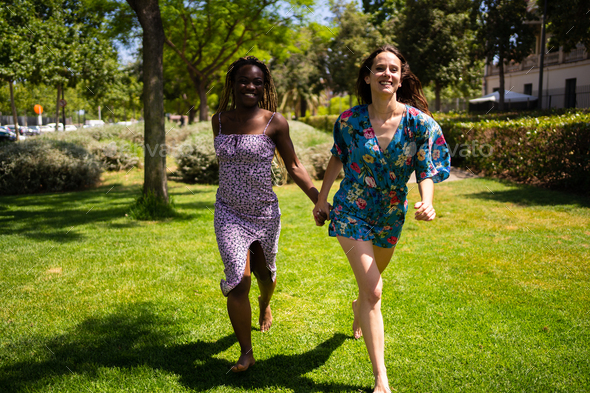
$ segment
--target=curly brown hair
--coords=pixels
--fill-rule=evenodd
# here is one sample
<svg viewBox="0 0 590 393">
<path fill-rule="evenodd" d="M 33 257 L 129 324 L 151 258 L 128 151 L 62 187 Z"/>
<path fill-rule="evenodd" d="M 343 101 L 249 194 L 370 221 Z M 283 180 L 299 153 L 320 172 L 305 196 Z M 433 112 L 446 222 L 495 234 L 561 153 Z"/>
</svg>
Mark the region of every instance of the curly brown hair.
<svg viewBox="0 0 590 393">
<path fill-rule="evenodd" d="M 426 99 L 419 79 L 411 72 L 409 64 L 399 50 L 394 45 L 383 45 L 371 53 L 363 62 L 360 68 L 356 86 L 358 100 L 359 104 L 372 104 L 372 99 L 370 85 L 366 84 L 364 78 L 370 74 L 374 59 L 377 55 L 385 51 L 390 52 L 400 59 L 401 65 L 401 77 L 400 82 L 401 86 L 397 90 L 397 100 L 402 103 L 411 105 L 419 109 L 430 116 L 432 116 L 428 108 L 428 103 Z"/>
<path fill-rule="evenodd" d="M 273 79 L 267 66 L 254 56 L 247 56 L 239 59 L 230 65 L 229 70 L 226 75 L 225 85 L 223 91 L 216 114 L 227 110 L 229 104 L 229 109 L 235 109 L 235 93 L 233 89 L 237 72 L 243 65 L 253 65 L 259 68 L 264 73 L 264 91 L 262 100 L 259 101 L 258 105 L 259 107 L 273 112 L 277 112 L 278 102 L 276 90 Z M 231 98 L 231 106 L 230 103 L 230 96 Z"/>
</svg>

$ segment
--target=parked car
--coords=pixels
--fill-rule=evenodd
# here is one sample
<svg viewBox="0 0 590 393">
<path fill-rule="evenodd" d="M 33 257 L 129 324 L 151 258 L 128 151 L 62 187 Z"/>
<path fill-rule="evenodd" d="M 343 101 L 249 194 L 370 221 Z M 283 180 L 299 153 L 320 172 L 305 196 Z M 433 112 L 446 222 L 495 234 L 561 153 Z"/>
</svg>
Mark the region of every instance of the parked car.
<svg viewBox="0 0 590 393">
<path fill-rule="evenodd" d="M 56 124 L 57 123 L 49 123 L 46 125 L 50 127 L 54 130 L 55 130 Z M 58 127 L 58 131 L 62 131 L 64 130 L 63 123 L 59 123 Z"/>
<path fill-rule="evenodd" d="M 86 120 L 85 124 L 82 128 L 99 127 L 104 126 L 105 124 L 103 120 Z"/>
<path fill-rule="evenodd" d="M 20 133 L 22 134 L 31 136 L 40 135 L 41 129 L 40 131 L 40 126 L 28 126 L 26 131 L 24 133 Z"/>
<path fill-rule="evenodd" d="M 26 135 L 27 131 L 28 133 L 28 128 L 25 126 L 18 125 L 19 130 L 19 134 L 22 135 Z M 9 130 L 14 133 L 16 133 L 16 128 L 14 124 L 11 124 L 4 126 L 5 127 Z"/>
<path fill-rule="evenodd" d="M 73 131 L 77 130 L 77 127 L 73 125 L 66 125 L 65 127 L 65 131 Z"/>
<path fill-rule="evenodd" d="M 10 131 L 6 128 L 2 127 L 0 127 L 0 141 L 16 141 L 16 135 L 14 132 Z"/>
<path fill-rule="evenodd" d="M 43 132 L 54 132 L 55 130 L 55 126 L 51 127 L 47 125 L 43 125 L 41 126 L 40 127 L 40 131 Z"/>
</svg>

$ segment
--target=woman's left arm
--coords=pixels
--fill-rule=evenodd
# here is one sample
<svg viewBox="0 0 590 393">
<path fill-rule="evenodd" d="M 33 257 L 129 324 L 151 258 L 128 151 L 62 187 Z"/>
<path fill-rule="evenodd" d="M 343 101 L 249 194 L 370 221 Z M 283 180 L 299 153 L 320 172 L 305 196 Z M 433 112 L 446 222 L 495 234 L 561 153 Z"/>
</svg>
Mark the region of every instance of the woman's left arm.
<svg viewBox="0 0 590 393">
<path fill-rule="evenodd" d="M 435 122 L 433 118 L 424 114 L 420 114 L 422 118 L 418 123 L 416 134 L 419 141 L 416 163 L 416 177 L 421 198 L 421 202 L 417 202 L 414 207 L 416 209 L 415 216 L 416 220 L 429 221 L 434 219 L 436 215 L 433 205 L 434 189 L 434 184 L 443 181 L 449 177 L 450 171 L 450 157 L 449 150 L 439 125 Z"/>
<path fill-rule="evenodd" d="M 296 155 L 292 141 L 289 132 L 289 126 L 287 121 L 281 114 L 277 113 L 274 118 L 273 123 L 276 122 L 275 130 L 273 139 L 278 150 L 285 164 L 288 173 L 295 182 L 305 193 L 310 199 L 314 205 L 317 203 L 319 192 L 313 183 L 306 169 L 301 163 Z"/>
<path fill-rule="evenodd" d="M 415 216 L 416 220 L 431 221 L 435 218 L 436 214 L 435 210 L 432 204 L 434 195 L 434 183 L 432 179 L 427 178 L 418 183 L 419 192 L 421 196 L 421 202 L 417 202 L 414 207 L 416 209 Z"/>
</svg>

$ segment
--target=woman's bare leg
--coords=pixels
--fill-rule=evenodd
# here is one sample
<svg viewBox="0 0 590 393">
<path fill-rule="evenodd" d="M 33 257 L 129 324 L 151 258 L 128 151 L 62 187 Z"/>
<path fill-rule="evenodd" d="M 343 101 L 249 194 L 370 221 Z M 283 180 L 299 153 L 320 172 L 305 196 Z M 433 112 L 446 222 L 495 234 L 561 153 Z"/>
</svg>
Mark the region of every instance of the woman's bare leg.
<svg viewBox="0 0 590 393">
<path fill-rule="evenodd" d="M 373 249 L 374 255 L 380 274 L 382 274 L 385 269 L 388 265 L 391 260 L 394 250 L 394 248 L 384 248 L 373 245 Z M 353 323 L 353 335 L 355 339 L 359 339 L 362 335 L 362 330 L 358 318 L 358 314 L 356 306 L 358 300 L 356 299 L 352 301 L 352 306 L 354 318 Z"/>
<path fill-rule="evenodd" d="M 258 299 L 260 309 L 259 320 L 260 330 L 264 332 L 270 329 L 273 320 L 270 306 L 270 302 L 276 286 L 276 280 L 272 281 L 271 274 L 266 265 L 266 261 L 264 255 L 263 250 L 259 242 L 254 242 L 251 247 L 251 254 L 252 270 L 257 280 L 260 291 L 260 295 Z"/>
<path fill-rule="evenodd" d="M 248 297 L 251 284 L 250 267 L 250 257 L 248 256 L 246 262 L 246 267 L 241 282 L 233 289 L 229 293 L 227 299 L 227 308 L 231 323 L 237 338 L 240 345 L 241 355 L 236 364 L 232 367 L 232 371 L 237 372 L 246 371 L 249 367 L 255 363 L 252 349 L 251 334 L 251 309 L 250 302 Z"/>
<path fill-rule="evenodd" d="M 348 259 L 356 278 L 359 289 L 359 296 L 355 306 L 366 345 L 372 365 L 375 379 L 374 393 L 384 393 L 389 392 L 388 378 L 384 362 L 384 329 L 381 308 L 382 279 L 376 262 L 372 243 L 367 241 L 359 241 L 338 236 L 339 241 Z"/>
</svg>

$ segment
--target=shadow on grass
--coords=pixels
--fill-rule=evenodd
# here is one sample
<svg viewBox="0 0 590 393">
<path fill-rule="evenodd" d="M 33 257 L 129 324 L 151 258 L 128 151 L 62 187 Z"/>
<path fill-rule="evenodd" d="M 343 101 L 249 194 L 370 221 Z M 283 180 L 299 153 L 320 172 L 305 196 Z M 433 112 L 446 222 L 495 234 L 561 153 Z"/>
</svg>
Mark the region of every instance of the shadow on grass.
<svg viewBox="0 0 590 393">
<path fill-rule="evenodd" d="M 499 191 L 483 191 L 478 193 L 466 194 L 465 197 L 470 198 L 510 203 L 528 206 L 545 206 L 568 205 L 574 207 L 581 207 L 590 208 L 590 198 L 577 194 L 545 189 L 537 187 L 517 184 L 512 182 L 499 180 L 502 183 L 515 188 L 509 190 Z"/>
<path fill-rule="evenodd" d="M 108 222 L 125 216 L 130 206 L 130 200 L 137 191 L 137 187 L 130 187 L 117 184 L 109 187 L 101 187 L 89 191 L 15 196 L 0 198 L 0 204 L 4 205 L 0 212 L 0 235 L 17 234 L 42 241 L 49 240 L 62 243 L 82 240 L 83 236 L 78 233 L 76 226 L 99 222 Z"/>
<path fill-rule="evenodd" d="M 90 318 L 80 324 L 70 333 L 47 340 L 30 338 L 21 343 L 14 344 L 14 348 L 30 348 L 32 342 L 38 344 L 38 353 L 46 353 L 44 358 L 33 357 L 0 367 L 0 392 L 14 392 L 54 385 L 57 379 L 69 378 L 72 373 L 81 376 L 86 380 L 98 379 L 100 368 L 118 368 L 122 374 L 136 367 L 148 367 L 176 375 L 181 384 L 197 391 L 205 391 L 221 385 L 249 390 L 279 387 L 302 393 L 312 391 L 330 392 L 337 391 L 362 391 L 363 387 L 334 383 L 317 383 L 303 375 L 323 365 L 348 336 L 336 334 L 308 352 L 291 355 L 278 355 L 259 361 L 245 373 L 235 374 L 229 371 L 233 363 L 216 358 L 217 354 L 226 350 L 237 342 L 234 335 L 223 336 L 214 342 L 199 341 L 185 344 L 172 343 L 175 333 L 169 330 L 174 327 L 174 322 L 153 313 L 153 306 L 147 302 L 125 306 L 115 313 L 103 318 Z M 135 382 L 130 378 L 130 385 Z"/>
<path fill-rule="evenodd" d="M 141 188 L 137 186 L 128 186 L 118 183 L 103 186 L 90 190 L 74 192 L 3 196 L 0 197 L 0 235 L 19 235 L 41 241 L 49 240 L 59 243 L 65 243 L 84 240 L 84 236 L 75 228 L 85 225 L 95 223 L 102 223 L 108 228 L 120 229 L 137 227 L 139 223 L 131 219 L 126 222 L 114 221 L 124 217 L 139 194 Z M 186 221 L 211 216 L 214 209 L 213 203 L 197 202 L 176 203 L 178 214 L 171 220 L 178 221 Z"/>
</svg>

